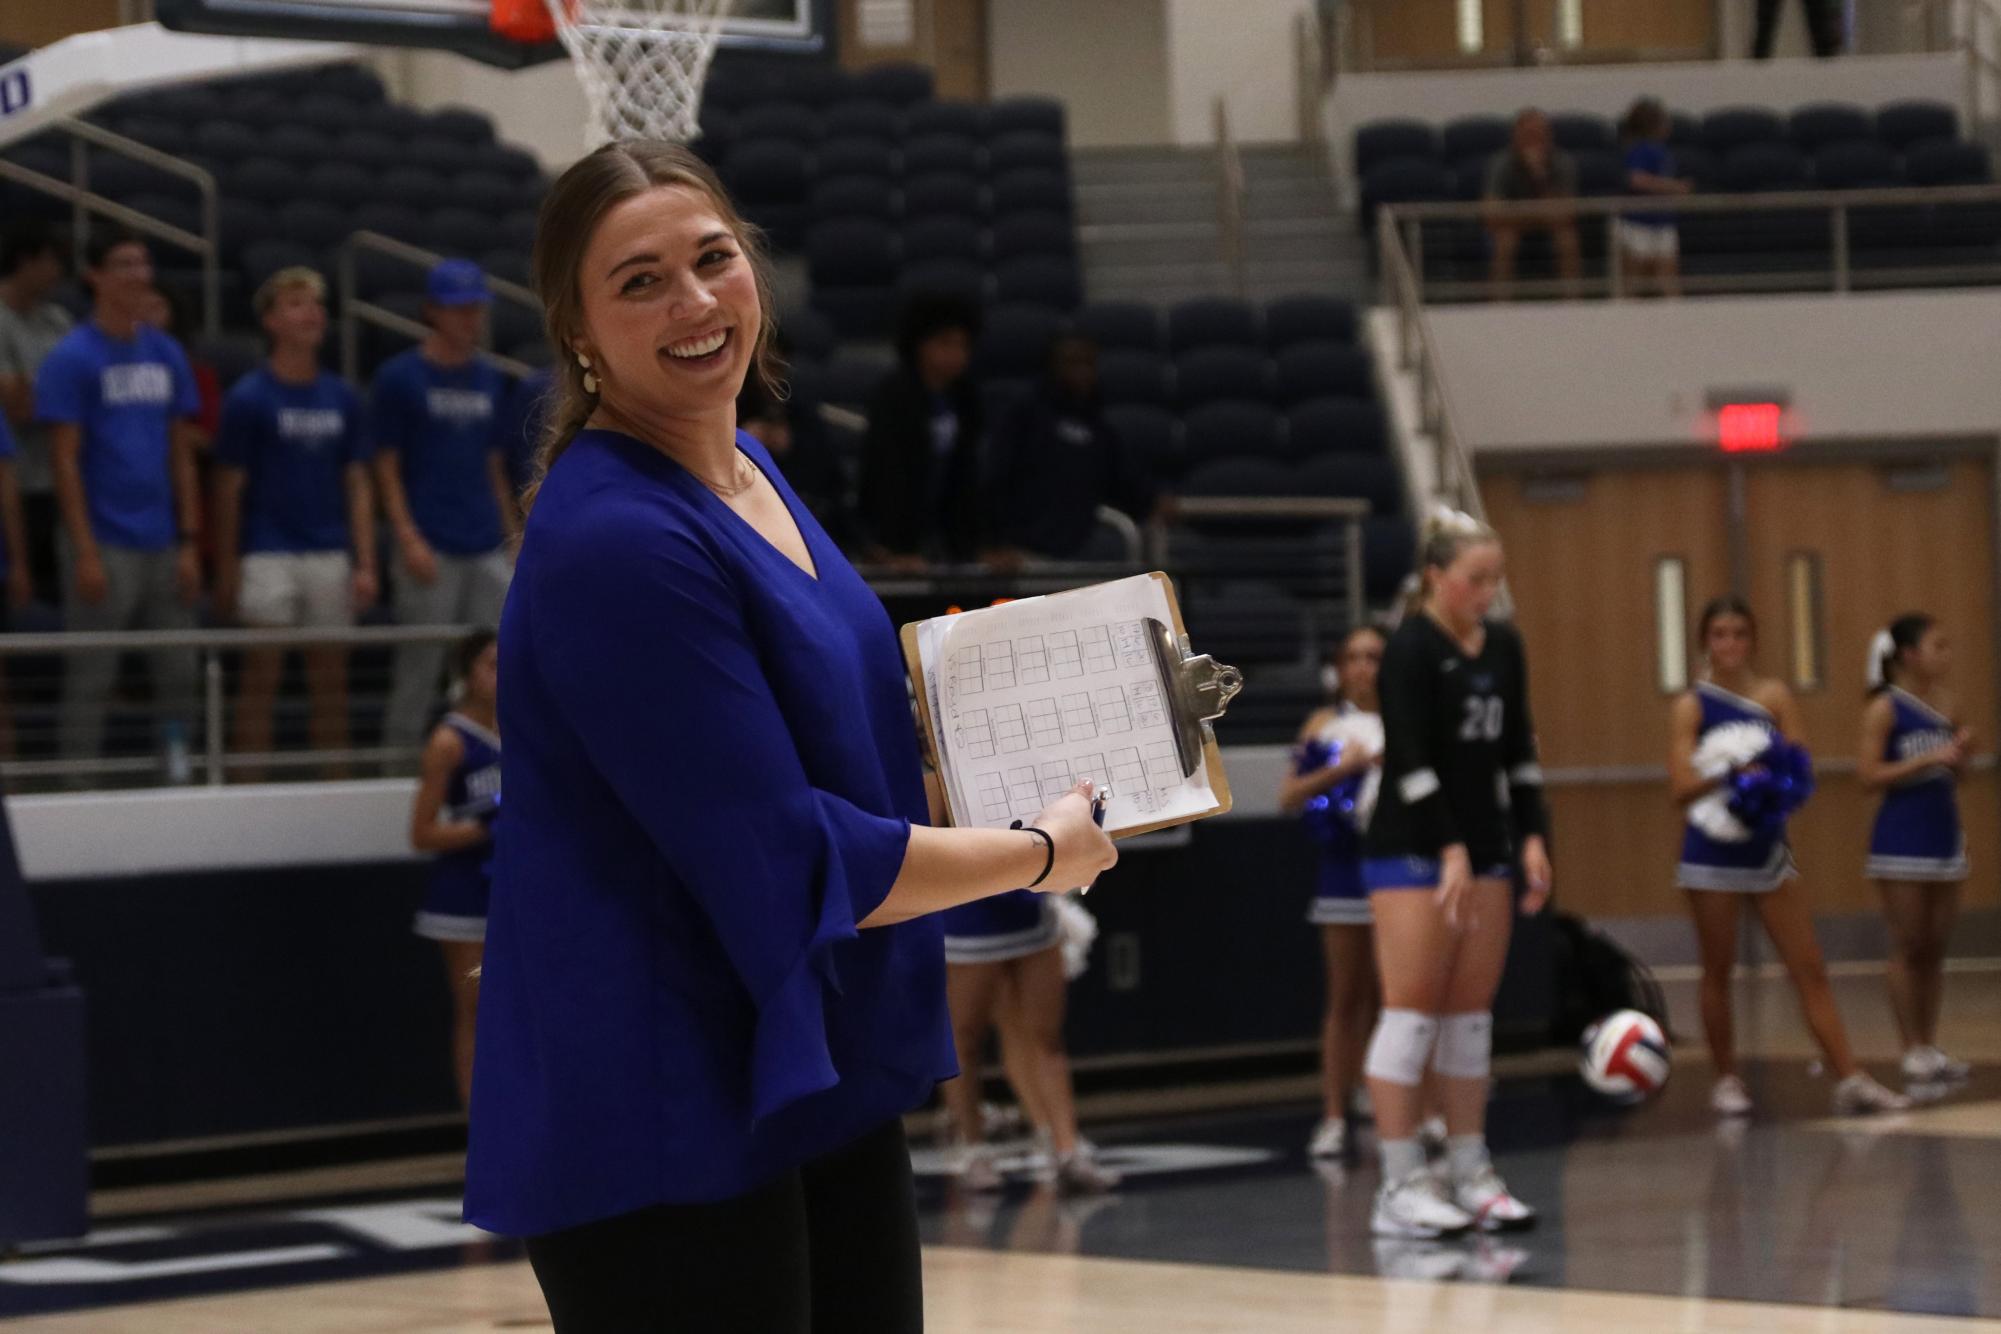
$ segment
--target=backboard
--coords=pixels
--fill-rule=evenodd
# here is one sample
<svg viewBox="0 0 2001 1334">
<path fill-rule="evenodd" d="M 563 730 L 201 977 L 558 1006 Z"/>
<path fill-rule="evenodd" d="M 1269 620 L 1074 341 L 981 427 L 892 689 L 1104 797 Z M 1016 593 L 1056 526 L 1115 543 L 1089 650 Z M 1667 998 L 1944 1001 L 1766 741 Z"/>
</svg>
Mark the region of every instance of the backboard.
<svg viewBox="0 0 2001 1334">
<path fill-rule="evenodd" d="M 489 27 L 489 0 L 154 0 L 157 17 L 166 28 L 214 34 L 326 40 L 365 44 L 447 50 L 503 68 L 519 68 L 564 56 L 558 42 L 526 46 L 495 34 Z M 828 0 L 734 0 L 719 42 L 725 48 L 759 50 L 793 54 L 818 54 L 827 50 Z"/>
</svg>

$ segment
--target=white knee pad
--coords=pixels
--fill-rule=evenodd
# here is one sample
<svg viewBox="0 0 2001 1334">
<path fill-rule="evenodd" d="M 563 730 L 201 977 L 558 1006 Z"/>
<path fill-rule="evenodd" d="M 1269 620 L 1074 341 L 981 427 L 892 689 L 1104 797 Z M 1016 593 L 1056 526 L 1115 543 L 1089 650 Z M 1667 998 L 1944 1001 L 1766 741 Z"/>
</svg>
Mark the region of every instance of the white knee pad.
<svg viewBox="0 0 2001 1334">
<path fill-rule="evenodd" d="M 1405 1009 L 1385 1009 L 1380 1016 L 1368 1051 L 1365 1072 L 1370 1077 L 1401 1086 L 1416 1087 L 1422 1082 L 1423 1073 L 1439 1033 L 1439 1021 L 1436 1017 Z"/>
<path fill-rule="evenodd" d="M 1483 1011 L 1445 1015 L 1438 1022 L 1438 1035 L 1433 1062 L 1435 1070 L 1442 1076 L 1455 1079 L 1479 1079 L 1487 1077 L 1491 1069 L 1492 1019 L 1490 1012 Z"/>
</svg>

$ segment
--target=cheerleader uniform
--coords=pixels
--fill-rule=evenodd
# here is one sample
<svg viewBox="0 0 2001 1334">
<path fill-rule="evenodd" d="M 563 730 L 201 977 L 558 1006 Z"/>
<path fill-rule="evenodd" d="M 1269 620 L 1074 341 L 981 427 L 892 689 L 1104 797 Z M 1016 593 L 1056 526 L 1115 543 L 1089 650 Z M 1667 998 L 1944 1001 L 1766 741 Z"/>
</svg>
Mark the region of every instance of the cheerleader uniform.
<svg viewBox="0 0 2001 1334">
<path fill-rule="evenodd" d="M 1510 880 L 1521 840 L 1547 832 L 1542 778 L 1527 701 L 1525 650 L 1518 632 L 1506 623 L 1488 622 L 1480 654 L 1471 657 L 1427 614 L 1408 617 L 1390 637 L 1380 675 L 1385 744 L 1380 796 L 1368 830 L 1362 876 L 1370 893 L 1435 888 L 1440 881 L 1440 850 L 1455 843 L 1465 845 L 1475 878 Z"/>
<path fill-rule="evenodd" d="M 441 941 L 484 941 L 490 888 L 491 841 L 435 857 L 427 890 L 413 927 L 416 934 Z M 455 822 L 476 819 L 492 824 L 499 811 L 502 765 L 500 736 L 455 711 L 441 721 L 460 737 L 464 754 L 447 787 L 445 806 L 447 816 Z"/>
<path fill-rule="evenodd" d="M 1968 877 L 1969 867 L 1956 798 L 1956 776 L 1943 765 L 1922 769 L 1886 791 L 1874 826 L 1866 868 L 1867 876 L 1881 880 L 1959 882 Z M 1949 746 L 1955 731 L 1953 723 L 1917 696 L 1892 685 L 1887 690 L 1895 712 L 1883 759 L 1892 762 L 1905 761 Z"/>
<path fill-rule="evenodd" d="M 1371 925 L 1373 920 L 1362 872 L 1364 837 L 1376 799 L 1380 770 L 1371 768 L 1309 801 L 1307 820 L 1322 848 L 1316 890 L 1306 919 L 1313 925 Z M 1380 716 L 1344 702 L 1302 749 L 1296 763 L 1301 776 L 1346 756 L 1348 747 L 1360 746 L 1366 753 L 1381 754 L 1384 730 Z"/>
<path fill-rule="evenodd" d="M 1686 827 L 1676 883 L 1682 889 L 1738 893 L 1771 893 L 1797 874 L 1783 829 L 1763 834 L 1755 833 L 1741 842 L 1719 841 L 1691 824 Z M 1705 680 L 1696 684 L 1693 692 L 1702 710 L 1697 742 L 1719 727 L 1753 722 L 1776 736 L 1778 730 L 1772 715 L 1763 706 Z"/>
<path fill-rule="evenodd" d="M 1061 930 L 1053 896 L 1022 889 L 955 907 L 942 913 L 945 959 L 950 964 L 998 963 L 1031 956 L 1058 945 Z"/>
</svg>

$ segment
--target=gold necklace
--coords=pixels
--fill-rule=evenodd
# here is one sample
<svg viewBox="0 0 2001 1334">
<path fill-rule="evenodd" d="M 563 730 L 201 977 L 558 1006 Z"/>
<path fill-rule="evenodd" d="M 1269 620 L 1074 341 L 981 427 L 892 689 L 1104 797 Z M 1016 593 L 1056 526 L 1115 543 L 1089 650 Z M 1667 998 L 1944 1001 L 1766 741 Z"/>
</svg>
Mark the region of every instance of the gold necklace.
<svg viewBox="0 0 2001 1334">
<path fill-rule="evenodd" d="M 755 485 L 759 475 L 757 468 L 744 456 L 740 450 L 736 450 L 733 455 L 739 467 L 739 475 L 745 479 L 733 486 L 717 484 L 691 468 L 688 470 L 720 497 L 726 499 L 740 495 Z"/>
</svg>

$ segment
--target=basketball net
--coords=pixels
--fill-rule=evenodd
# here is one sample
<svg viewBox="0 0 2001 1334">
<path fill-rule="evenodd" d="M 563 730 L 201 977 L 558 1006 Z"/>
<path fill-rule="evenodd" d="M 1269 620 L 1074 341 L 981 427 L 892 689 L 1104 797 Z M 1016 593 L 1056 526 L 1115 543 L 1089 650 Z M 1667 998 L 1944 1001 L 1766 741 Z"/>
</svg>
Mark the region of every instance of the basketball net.
<svg viewBox="0 0 2001 1334">
<path fill-rule="evenodd" d="M 495 0 L 495 27 L 522 41 L 558 39 L 570 55 L 590 106 L 589 138 L 593 146 L 609 141 L 646 138 L 685 142 L 696 136 L 699 96 L 731 0 Z"/>
</svg>

